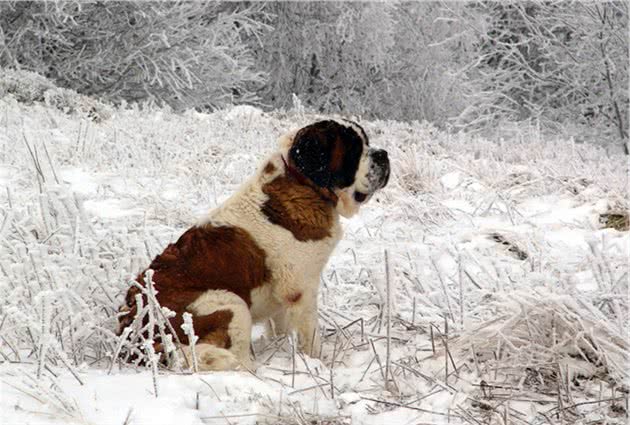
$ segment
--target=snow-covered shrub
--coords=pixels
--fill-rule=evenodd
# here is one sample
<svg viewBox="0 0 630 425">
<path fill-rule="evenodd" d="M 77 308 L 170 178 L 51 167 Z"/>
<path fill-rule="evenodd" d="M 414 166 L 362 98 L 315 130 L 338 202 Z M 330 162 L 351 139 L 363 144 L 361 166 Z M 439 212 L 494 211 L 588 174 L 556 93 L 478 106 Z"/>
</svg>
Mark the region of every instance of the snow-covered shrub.
<svg viewBox="0 0 630 425">
<path fill-rule="evenodd" d="M 53 82 L 38 74 L 30 71 L 6 69 L 0 68 L 0 98 L 10 95 L 19 102 L 29 104 L 36 102 L 43 102 L 66 113 L 76 112 L 97 121 L 108 119 L 113 114 L 113 107 L 88 96 L 79 94 L 73 90 L 57 87 Z"/>
<path fill-rule="evenodd" d="M 20 68 L 38 72 L 65 88 L 71 88 L 81 93 L 113 100 L 141 101 L 148 100 L 168 104 L 176 108 L 196 107 L 201 108 L 213 108 L 238 101 L 244 102 L 254 100 L 254 88 L 262 81 L 263 74 L 253 69 L 253 55 L 242 38 L 249 36 L 254 37 L 266 28 L 262 22 L 261 5 L 244 5 L 215 2 L 73 2 L 17 2 L 0 3 L 0 66 Z"/>
<path fill-rule="evenodd" d="M 385 119 L 392 119 L 404 121 L 427 121 L 442 129 L 446 129 L 449 118 L 458 115 L 466 105 L 465 100 L 460 94 L 462 81 L 457 72 L 471 57 L 474 51 L 473 39 L 462 37 L 466 23 L 460 21 L 444 19 L 449 10 L 464 7 L 464 3 L 452 2 L 400 2 L 394 12 L 394 43 L 388 54 L 392 57 L 390 66 L 385 72 L 378 88 L 380 97 L 375 99 L 373 109 L 378 112 L 372 115 Z"/>
<path fill-rule="evenodd" d="M 598 141 L 603 138 L 628 141 L 628 3 L 619 1 L 589 2 L 574 1 L 556 2 L 533 1 L 475 2 L 453 12 L 451 18 L 470 23 L 469 37 L 477 39 L 477 55 L 463 71 L 463 93 L 469 104 L 458 118 L 458 125 L 489 129 L 505 120 L 519 121 L 530 120 L 556 130 L 565 126 L 570 133 L 579 138 Z"/>
<path fill-rule="evenodd" d="M 0 68 L 0 98 L 10 94 L 19 102 L 30 104 L 37 101 L 41 102 L 45 100 L 44 94 L 49 90 L 53 90 L 57 88 L 54 83 L 42 76 L 34 72 L 24 71 L 19 71 L 8 69 Z"/>
<path fill-rule="evenodd" d="M 275 29 L 253 43 L 259 67 L 269 73 L 268 81 L 259 92 L 263 100 L 277 108 L 291 107 L 294 94 L 310 109 L 317 112 L 350 114 L 387 119 L 408 120 L 430 120 L 439 125 L 448 117 L 459 112 L 462 106 L 455 94 L 458 81 L 446 72 L 448 68 L 464 61 L 467 46 L 463 43 L 442 42 L 458 31 L 458 23 L 438 21 L 442 12 L 439 4 L 424 2 L 415 3 L 307 2 L 276 2 L 268 5 L 267 10 L 275 16 L 270 23 Z"/>
<path fill-rule="evenodd" d="M 618 326 L 628 321 L 627 304 L 618 313 L 622 315 L 617 323 L 609 321 L 604 313 L 592 305 L 601 303 L 603 299 L 593 300 L 578 294 L 558 294 L 541 288 L 533 292 L 515 291 L 506 296 L 501 294 L 487 296 L 482 308 L 493 309 L 495 317 L 467 331 L 454 342 L 453 346 L 472 356 L 471 345 L 475 351 L 474 355 L 490 370 L 498 366 L 507 374 L 512 374 L 540 391 L 556 387 L 558 378 L 570 379 L 581 378 L 591 379 L 596 376 L 603 379 L 611 379 L 621 385 L 630 381 L 630 374 L 627 369 L 630 350 L 623 326 Z M 624 297 L 623 292 L 617 292 L 610 297 Z M 493 355 L 498 349 L 500 354 L 497 358 Z"/>
<path fill-rule="evenodd" d="M 113 113 L 114 108 L 89 96 L 79 94 L 72 90 L 60 88 L 55 88 L 44 93 L 44 99 L 45 103 L 56 108 L 68 113 L 78 112 L 84 114 L 94 121 L 101 121 L 110 118 Z"/>
<path fill-rule="evenodd" d="M 112 323 L 115 314 L 116 282 L 122 278 L 114 260 L 115 242 L 111 241 L 99 244 L 95 241 L 89 242 L 89 236 L 94 236 L 94 231 L 86 217 L 75 194 L 54 182 L 52 175 L 40 175 L 37 179 L 41 188 L 36 204 L 11 203 L 1 210 L 5 241 L 13 248 L 3 253 L 0 263 L 0 285 L 4 300 L 0 310 L 6 325 L 3 337 L 11 353 L 11 360 L 20 361 L 34 354 L 39 364 L 38 375 L 48 365 L 53 364 L 65 367 L 72 371 L 83 363 L 99 363 L 110 356 L 115 342 Z"/>
</svg>

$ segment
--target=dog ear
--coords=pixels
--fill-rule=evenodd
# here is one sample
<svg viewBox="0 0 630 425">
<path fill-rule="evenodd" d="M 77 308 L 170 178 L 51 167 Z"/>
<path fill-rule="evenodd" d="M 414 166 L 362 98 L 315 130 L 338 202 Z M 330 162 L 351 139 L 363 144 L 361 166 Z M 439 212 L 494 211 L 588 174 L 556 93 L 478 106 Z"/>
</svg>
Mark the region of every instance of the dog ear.
<svg viewBox="0 0 630 425">
<path fill-rule="evenodd" d="M 331 156 L 331 146 L 334 142 L 334 132 L 330 125 L 330 121 L 323 121 L 305 127 L 298 131 L 289 150 L 289 159 L 291 164 L 302 174 L 320 187 L 329 188 L 331 185 L 332 176 L 329 167 Z"/>
<path fill-rule="evenodd" d="M 350 186 L 353 182 L 363 149 L 361 137 L 351 128 L 342 125 L 334 121 L 321 121 L 303 128 L 296 134 L 289 152 L 289 160 L 296 169 L 320 187 L 332 189 Z"/>
</svg>

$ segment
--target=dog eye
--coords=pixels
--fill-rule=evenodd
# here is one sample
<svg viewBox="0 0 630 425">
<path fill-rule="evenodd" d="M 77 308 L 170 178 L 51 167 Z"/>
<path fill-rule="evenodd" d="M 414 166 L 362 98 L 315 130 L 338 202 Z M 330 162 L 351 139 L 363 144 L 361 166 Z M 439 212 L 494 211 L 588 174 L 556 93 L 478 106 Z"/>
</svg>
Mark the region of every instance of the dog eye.
<svg viewBox="0 0 630 425">
<path fill-rule="evenodd" d="M 367 194 L 362 193 L 357 191 L 357 192 L 354 193 L 354 198 L 357 202 L 361 203 L 365 201 L 367 197 Z"/>
</svg>

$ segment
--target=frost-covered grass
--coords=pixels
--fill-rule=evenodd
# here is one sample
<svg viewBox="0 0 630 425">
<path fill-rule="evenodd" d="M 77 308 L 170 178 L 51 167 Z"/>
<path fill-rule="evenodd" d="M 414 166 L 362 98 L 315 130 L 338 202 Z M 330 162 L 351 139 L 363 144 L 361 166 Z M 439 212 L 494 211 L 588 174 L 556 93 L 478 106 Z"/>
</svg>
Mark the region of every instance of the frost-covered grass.
<svg viewBox="0 0 630 425">
<path fill-rule="evenodd" d="M 10 94 L 0 99 L 0 366 L 2 422 L 126 424 L 277 423 L 626 423 L 628 403 L 628 232 L 602 228 L 599 215 L 628 210 L 626 158 L 608 156 L 602 148 L 570 141 L 520 137 L 499 142 L 443 133 L 423 123 L 362 122 L 374 145 L 389 149 L 393 172 L 390 185 L 345 226 L 347 232 L 322 276 L 320 323 L 324 330 L 324 353 L 320 362 L 294 352 L 290 339 L 255 339 L 256 374 L 236 372 L 199 374 L 160 370 L 155 387 L 148 369 L 114 362 L 116 314 L 129 280 L 202 214 L 228 197 L 274 147 L 278 135 L 317 118 L 300 112 L 266 114 L 246 106 L 209 114 L 187 113 L 180 116 L 163 110 L 113 110 L 111 117 L 96 122 L 82 109 L 64 110 L 39 102 L 24 104 Z"/>
</svg>

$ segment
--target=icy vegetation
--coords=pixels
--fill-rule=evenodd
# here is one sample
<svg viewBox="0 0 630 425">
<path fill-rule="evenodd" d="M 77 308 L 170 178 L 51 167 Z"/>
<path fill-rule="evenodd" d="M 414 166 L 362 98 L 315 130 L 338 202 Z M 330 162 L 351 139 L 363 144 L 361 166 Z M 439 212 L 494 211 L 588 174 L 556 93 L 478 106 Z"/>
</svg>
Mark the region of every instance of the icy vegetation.
<svg viewBox="0 0 630 425">
<path fill-rule="evenodd" d="M 314 424 L 485 424 L 626 423 L 628 415 L 628 265 L 629 249 L 626 159 L 592 145 L 522 133 L 509 140 L 492 141 L 441 132 L 427 124 L 380 121 L 361 121 L 373 144 L 389 149 L 393 173 L 390 184 L 353 219 L 345 222 L 345 235 L 326 268 L 321 280 L 320 321 L 324 336 L 322 360 L 313 360 L 294 350 L 290 338 L 266 338 L 256 329 L 255 372 L 194 373 L 185 366 L 165 371 L 153 362 L 139 367 L 117 361 L 116 315 L 130 279 L 207 210 L 223 202 L 274 148 L 281 133 L 318 119 L 300 109 L 267 113 L 246 105 L 206 114 L 191 112 L 176 114 L 163 109 L 105 108 L 103 117 L 82 106 L 87 99 L 66 90 L 67 108 L 46 95 L 20 98 L 23 87 L 9 85 L 6 78 L 0 92 L 0 413 L 1 423 L 88 424 Z"/>
<path fill-rule="evenodd" d="M 440 129 L 463 128 L 482 132 L 503 130 L 504 121 L 527 122 L 540 130 L 598 144 L 628 148 L 628 2 L 616 0 L 576 1 L 521 0 L 517 1 L 427 1 L 385 2 L 331 1 L 261 2 L 96 2 L 4 0 L 0 4 L 0 67 L 27 70 L 39 73 L 64 88 L 117 103 L 149 101 L 177 109 L 217 110 L 233 104 L 256 104 L 271 111 L 291 106 L 294 93 L 313 111 L 360 115 L 368 119 L 424 120 L 435 123 Z"/>
</svg>

